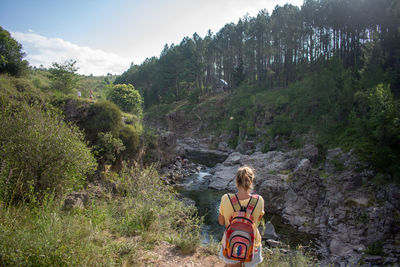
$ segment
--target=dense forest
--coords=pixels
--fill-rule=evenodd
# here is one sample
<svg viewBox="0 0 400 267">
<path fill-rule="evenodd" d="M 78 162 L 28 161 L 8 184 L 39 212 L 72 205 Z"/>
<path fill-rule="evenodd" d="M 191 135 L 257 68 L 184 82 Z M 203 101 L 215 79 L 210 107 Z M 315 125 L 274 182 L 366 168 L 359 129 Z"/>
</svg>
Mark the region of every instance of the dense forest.
<svg viewBox="0 0 400 267">
<path fill-rule="evenodd" d="M 306 0 L 301 8 L 292 5 L 276 6 L 271 15 L 265 10 L 261 10 L 256 17 L 245 16 L 236 23 L 227 24 L 215 34 L 209 31 L 203 39 L 196 32 L 192 38 L 186 37 L 178 44 L 165 45 L 159 57 L 148 58 L 140 65 L 133 65 L 114 82 L 131 84 L 143 94 L 145 109 L 151 113 L 153 106 L 167 105 L 179 101 L 189 100 L 192 107 L 222 88 L 231 94 L 225 99 L 224 112 L 216 113 L 221 116 L 212 118 L 222 122 L 214 128 L 218 130 L 227 130 L 231 132 L 230 144 L 234 148 L 241 140 L 256 136 L 266 140 L 278 135 L 293 138 L 311 129 L 316 131 L 323 146 L 340 145 L 349 148 L 356 148 L 362 156 L 383 173 L 400 173 L 397 164 L 400 152 L 399 133 L 400 57 L 400 3 L 394 0 Z M 274 122 L 267 127 L 267 135 L 257 123 L 257 115 L 267 108 L 266 103 L 274 104 Z"/>
<path fill-rule="evenodd" d="M 246 16 L 235 24 L 230 22 L 214 35 L 210 32 L 202 39 L 196 32 L 192 38 L 185 37 L 179 45 L 165 45 L 159 58 L 149 58 L 140 65 L 132 65 L 115 83 L 132 83 L 143 92 L 147 106 L 160 102 L 175 101 L 181 99 L 197 89 L 204 93 L 211 91 L 219 79 L 227 80 L 228 86 L 234 88 L 244 81 L 251 85 L 262 84 L 265 89 L 284 86 L 303 77 L 305 72 L 313 68 L 313 63 L 323 60 L 327 61 L 336 56 L 342 61 L 345 68 L 362 69 L 367 60 L 374 62 L 376 68 L 382 67 L 384 72 L 390 73 L 389 77 L 371 77 L 371 81 L 366 81 L 365 87 L 369 87 L 383 81 L 389 82 L 394 93 L 399 94 L 400 82 L 398 45 L 400 41 L 400 34 L 398 28 L 400 7 L 398 2 L 394 0 L 377 1 L 373 0 L 306 0 L 301 8 L 292 5 L 276 6 L 271 15 L 264 9 L 255 17 Z M 374 53 L 368 59 L 364 49 L 374 45 Z"/>
</svg>

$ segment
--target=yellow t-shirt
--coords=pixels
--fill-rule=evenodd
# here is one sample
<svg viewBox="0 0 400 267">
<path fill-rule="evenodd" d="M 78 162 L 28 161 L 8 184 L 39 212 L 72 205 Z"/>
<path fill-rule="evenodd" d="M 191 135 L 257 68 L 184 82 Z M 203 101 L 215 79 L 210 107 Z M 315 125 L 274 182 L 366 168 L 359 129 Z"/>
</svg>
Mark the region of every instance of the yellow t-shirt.
<svg viewBox="0 0 400 267">
<path fill-rule="evenodd" d="M 261 215 L 264 215 L 264 202 L 263 198 L 260 196 L 257 204 L 253 212 L 253 216 L 255 224 L 257 228 L 255 235 L 255 247 L 259 247 L 261 244 L 261 236 L 259 232 L 258 227 L 259 222 L 258 220 Z M 221 199 L 221 203 L 220 205 L 219 212 L 224 218 L 226 228 L 229 224 L 229 221 L 231 217 L 234 212 L 234 210 L 230 201 L 227 194 L 224 194 Z M 246 198 L 248 199 L 240 200 L 240 204 L 242 207 L 246 207 L 250 199 L 251 198 Z"/>
</svg>

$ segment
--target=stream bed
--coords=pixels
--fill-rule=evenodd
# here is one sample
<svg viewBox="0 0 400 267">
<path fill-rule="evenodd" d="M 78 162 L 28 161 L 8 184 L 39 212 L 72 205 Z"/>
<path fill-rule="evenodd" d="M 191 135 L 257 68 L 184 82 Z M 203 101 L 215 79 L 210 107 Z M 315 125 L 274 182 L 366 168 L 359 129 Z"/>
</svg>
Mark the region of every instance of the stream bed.
<svg viewBox="0 0 400 267">
<path fill-rule="evenodd" d="M 212 179 L 212 175 L 205 170 L 203 170 L 191 176 L 186 177 L 177 189 L 180 194 L 194 201 L 200 216 L 204 216 L 204 223 L 201 231 L 203 238 L 203 244 L 211 243 L 209 241 L 220 241 L 224 231 L 224 227 L 218 224 L 218 217 L 220 201 L 223 194 L 228 192 L 208 188 L 209 179 Z M 278 235 L 283 243 L 289 245 L 293 248 L 302 245 L 303 247 L 314 246 L 313 241 L 315 240 L 316 236 L 299 232 L 291 226 L 283 223 L 279 215 L 265 214 L 264 217 L 264 221 L 269 221 L 273 224 Z"/>
</svg>

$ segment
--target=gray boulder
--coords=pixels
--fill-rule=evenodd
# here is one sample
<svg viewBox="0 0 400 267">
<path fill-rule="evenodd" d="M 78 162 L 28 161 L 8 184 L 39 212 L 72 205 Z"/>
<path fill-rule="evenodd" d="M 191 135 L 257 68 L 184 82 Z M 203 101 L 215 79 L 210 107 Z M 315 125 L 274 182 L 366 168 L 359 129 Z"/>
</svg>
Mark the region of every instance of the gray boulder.
<svg viewBox="0 0 400 267">
<path fill-rule="evenodd" d="M 273 225 L 269 220 L 265 225 L 265 230 L 262 236 L 263 239 L 266 239 L 279 240 L 279 236 L 276 234 L 275 227 Z"/>
<path fill-rule="evenodd" d="M 89 196 L 87 192 L 72 192 L 72 193 L 68 195 L 64 201 L 63 206 L 63 210 L 70 210 L 78 208 L 83 208 L 89 201 Z"/>
</svg>

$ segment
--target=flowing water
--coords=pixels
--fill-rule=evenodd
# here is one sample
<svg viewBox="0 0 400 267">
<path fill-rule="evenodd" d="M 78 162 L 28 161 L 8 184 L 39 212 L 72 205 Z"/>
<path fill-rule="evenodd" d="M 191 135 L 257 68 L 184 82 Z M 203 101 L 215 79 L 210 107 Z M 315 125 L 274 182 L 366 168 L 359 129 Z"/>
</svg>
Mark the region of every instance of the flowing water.
<svg viewBox="0 0 400 267">
<path fill-rule="evenodd" d="M 211 239 L 219 241 L 223 235 L 224 227 L 219 225 L 217 220 L 219 212 L 219 207 L 221 196 L 227 192 L 215 190 L 208 188 L 206 180 L 204 177 L 206 177 L 211 174 L 204 172 L 200 172 L 196 174 L 188 177 L 184 180 L 183 187 L 179 191 L 182 195 L 195 201 L 200 216 L 204 216 L 204 224 L 201 231 L 203 238 L 203 243 L 209 243 Z"/>
<path fill-rule="evenodd" d="M 218 219 L 220 199 L 227 191 L 221 191 L 208 188 L 208 184 L 207 179 L 211 176 L 207 171 L 203 171 L 188 177 L 183 181 L 182 187 L 178 190 L 182 195 L 195 201 L 198 211 L 200 216 L 204 216 L 204 224 L 202 228 L 203 243 L 206 244 L 211 241 L 209 240 L 220 241 L 223 235 L 224 227 L 218 224 Z M 308 246 L 315 238 L 315 236 L 299 232 L 289 225 L 283 224 L 280 217 L 276 215 L 266 214 L 264 217 L 265 221 L 271 221 L 275 228 L 277 234 L 282 242 L 291 246 L 291 247 L 295 247 L 299 245 Z"/>
</svg>

